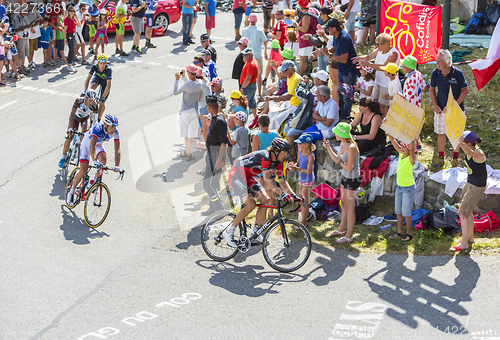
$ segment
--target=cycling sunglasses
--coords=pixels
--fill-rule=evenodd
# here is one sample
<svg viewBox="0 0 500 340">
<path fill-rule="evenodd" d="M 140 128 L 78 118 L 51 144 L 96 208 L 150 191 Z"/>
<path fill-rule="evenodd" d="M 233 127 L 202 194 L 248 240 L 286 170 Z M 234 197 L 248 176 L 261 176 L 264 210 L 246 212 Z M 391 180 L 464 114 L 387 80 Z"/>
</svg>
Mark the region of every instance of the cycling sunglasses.
<svg viewBox="0 0 500 340">
<path fill-rule="evenodd" d="M 107 60 L 103 59 L 97 59 L 98 62 L 107 62 Z"/>
</svg>

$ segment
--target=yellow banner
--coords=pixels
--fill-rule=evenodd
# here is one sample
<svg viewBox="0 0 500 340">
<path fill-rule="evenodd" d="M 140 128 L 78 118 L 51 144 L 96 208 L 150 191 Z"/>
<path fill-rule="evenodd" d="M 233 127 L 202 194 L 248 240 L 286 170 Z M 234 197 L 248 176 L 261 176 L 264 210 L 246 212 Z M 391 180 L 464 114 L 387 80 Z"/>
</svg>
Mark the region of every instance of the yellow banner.
<svg viewBox="0 0 500 340">
<path fill-rule="evenodd" d="M 454 149 L 458 147 L 459 142 L 458 141 L 459 137 L 462 136 L 464 131 L 467 117 L 466 116 L 457 102 L 454 98 L 452 91 L 450 86 L 448 99 L 446 107 L 445 116 L 445 131 L 448 138 Z"/>
<path fill-rule="evenodd" d="M 419 135 L 423 125 L 424 110 L 404 99 L 400 94 L 395 94 L 386 117 L 386 121 L 380 127 L 395 138 L 407 144 L 411 143 L 412 140 Z"/>
</svg>

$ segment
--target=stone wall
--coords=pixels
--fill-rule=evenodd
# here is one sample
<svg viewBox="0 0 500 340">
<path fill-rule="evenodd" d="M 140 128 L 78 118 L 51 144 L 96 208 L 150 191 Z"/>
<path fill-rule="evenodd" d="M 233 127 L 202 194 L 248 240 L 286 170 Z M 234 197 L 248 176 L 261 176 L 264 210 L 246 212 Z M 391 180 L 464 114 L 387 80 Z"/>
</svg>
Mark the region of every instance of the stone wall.
<svg viewBox="0 0 500 340">
<path fill-rule="evenodd" d="M 341 176 L 340 172 L 341 168 L 339 164 L 335 164 L 320 141 L 316 143 L 316 165 L 315 169 L 316 185 L 324 182 L 336 189 L 340 184 Z M 433 172 L 427 171 L 424 175 L 425 188 L 424 195 L 424 203 L 423 208 L 430 210 L 442 208 L 444 200 L 451 205 L 460 202 L 462 189 L 458 189 L 452 198 L 444 193 L 445 185 L 434 181 L 428 178 Z M 484 212 L 492 210 L 500 217 L 500 195 L 483 195 L 483 196 L 477 207 L 477 212 Z M 395 184 L 396 177 L 394 176 L 389 179 L 385 173 L 384 178 L 384 196 L 394 197 L 396 182 Z M 294 171 L 290 171 L 287 176 L 288 180 L 298 182 L 298 173 Z M 370 188 L 370 184 L 365 185 L 366 197 L 368 197 Z M 331 146 L 339 144 L 334 140 L 330 140 Z"/>
</svg>

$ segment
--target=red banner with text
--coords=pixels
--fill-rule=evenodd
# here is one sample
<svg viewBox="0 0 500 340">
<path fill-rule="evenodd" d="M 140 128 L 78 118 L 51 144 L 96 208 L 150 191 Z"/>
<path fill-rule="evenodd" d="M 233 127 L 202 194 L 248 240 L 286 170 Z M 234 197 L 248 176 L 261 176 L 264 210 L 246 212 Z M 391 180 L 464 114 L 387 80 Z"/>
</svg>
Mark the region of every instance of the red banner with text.
<svg viewBox="0 0 500 340">
<path fill-rule="evenodd" d="M 441 25 L 442 21 L 441 6 L 436 7 L 404 2 L 400 2 L 388 0 L 381 0 L 381 13 L 380 32 L 389 34 L 392 38 L 393 47 L 397 48 L 403 58 L 407 55 L 411 55 L 417 58 L 418 64 L 423 64 L 435 60 L 437 53 L 441 46 L 442 29 Z"/>
</svg>

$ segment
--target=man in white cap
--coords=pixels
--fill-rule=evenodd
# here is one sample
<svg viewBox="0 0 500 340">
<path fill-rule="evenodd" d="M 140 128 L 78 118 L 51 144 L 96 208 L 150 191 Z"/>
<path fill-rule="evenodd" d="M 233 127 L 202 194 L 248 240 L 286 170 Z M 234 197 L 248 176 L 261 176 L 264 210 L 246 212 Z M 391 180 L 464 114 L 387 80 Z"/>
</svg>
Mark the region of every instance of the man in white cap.
<svg viewBox="0 0 500 340">
<path fill-rule="evenodd" d="M 339 120 L 339 109 L 337 103 L 329 96 L 331 95 L 330 90 L 327 85 L 319 85 L 316 90 L 316 98 L 318 103 L 312 114 L 313 118 L 317 123 L 308 128 L 303 132 L 309 133 L 312 137 L 314 141 L 326 138 L 327 139 L 333 138 L 334 134 L 332 130 Z"/>
<path fill-rule="evenodd" d="M 245 64 L 243 60 L 243 56 L 242 52 L 247 48 L 249 43 L 249 39 L 247 38 L 241 38 L 237 43 L 238 46 L 240 50 L 240 52 L 236 58 L 235 59 L 233 66 L 232 75 L 232 79 L 237 79 L 239 84 L 240 75 Z"/>
<path fill-rule="evenodd" d="M 242 30 L 242 36 L 249 39 L 249 46 L 253 49 L 254 53 L 253 57 L 257 60 L 258 67 L 257 87 L 259 98 L 260 100 L 262 97 L 262 84 L 263 62 L 263 56 L 266 61 L 268 59 L 267 50 L 267 39 L 266 35 L 263 30 L 257 28 L 256 24 L 258 20 L 258 16 L 252 12 L 249 17 L 250 26 L 249 26 Z"/>
</svg>

